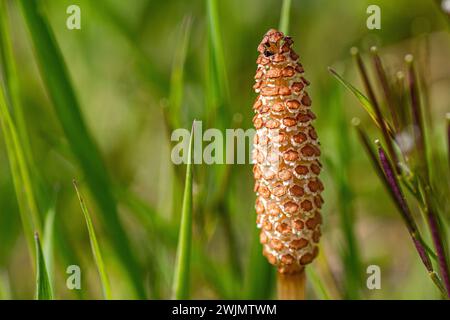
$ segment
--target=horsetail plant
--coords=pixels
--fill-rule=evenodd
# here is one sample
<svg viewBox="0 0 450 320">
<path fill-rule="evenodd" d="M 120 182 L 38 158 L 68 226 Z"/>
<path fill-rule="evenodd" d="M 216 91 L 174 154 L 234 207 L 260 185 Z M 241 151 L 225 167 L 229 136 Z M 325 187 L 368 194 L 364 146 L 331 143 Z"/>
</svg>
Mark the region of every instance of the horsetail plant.
<svg viewBox="0 0 450 320">
<path fill-rule="evenodd" d="M 259 55 L 257 61 L 258 67 L 255 77 L 256 83 L 253 88 L 258 95 L 253 107 L 256 114 L 253 120 L 256 131 L 254 142 L 254 171 L 256 199 L 257 225 L 261 229 L 260 240 L 263 246 L 263 253 L 271 264 L 277 266 L 278 276 L 278 294 L 280 299 L 304 299 L 305 278 L 304 267 L 318 255 L 318 244 L 321 234 L 320 227 L 322 220 L 320 212 L 323 202 L 321 195 L 324 186 L 318 177 L 322 166 L 319 160 L 320 152 L 317 134 L 311 123 L 316 117 L 310 110 L 311 100 L 305 89 L 310 83 L 303 77 L 304 69 L 298 61 L 298 56 L 291 47 L 293 40 L 279 31 L 271 29 L 266 34 L 258 47 Z"/>
<path fill-rule="evenodd" d="M 447 205 L 442 199 L 448 199 L 449 188 L 448 179 L 442 179 L 442 176 L 448 176 L 448 172 L 439 172 L 440 166 L 433 167 L 434 162 L 429 160 L 439 156 L 427 139 L 427 135 L 434 129 L 424 121 L 423 87 L 412 55 L 408 54 L 405 58 L 405 72 L 398 72 L 396 77 L 389 77 L 376 48 L 374 46 L 371 50 L 371 59 L 377 80 L 382 93 L 382 100 L 378 100 L 363 60 L 357 49 L 350 50 L 354 57 L 368 97 L 363 94 L 337 74 L 333 69 L 329 68 L 331 74 L 348 89 L 353 93 L 369 114 L 378 128 L 383 141 L 375 140 L 376 150 L 374 150 L 370 139 L 364 129 L 359 126 L 359 118 L 353 121 L 359 138 L 385 188 L 393 201 L 405 224 L 420 258 L 430 277 L 443 296 L 450 298 L 450 284 L 449 275 L 448 248 L 443 228 L 442 215 Z M 421 233 L 410 203 L 404 194 L 403 189 L 407 190 L 411 195 L 428 226 L 429 234 L 434 246 L 434 252 L 427 244 Z M 439 275 L 434 269 L 433 260 L 438 267 Z M 439 197 L 441 192 L 447 193 L 446 197 Z M 381 106 L 386 106 L 386 110 L 382 110 Z"/>
</svg>

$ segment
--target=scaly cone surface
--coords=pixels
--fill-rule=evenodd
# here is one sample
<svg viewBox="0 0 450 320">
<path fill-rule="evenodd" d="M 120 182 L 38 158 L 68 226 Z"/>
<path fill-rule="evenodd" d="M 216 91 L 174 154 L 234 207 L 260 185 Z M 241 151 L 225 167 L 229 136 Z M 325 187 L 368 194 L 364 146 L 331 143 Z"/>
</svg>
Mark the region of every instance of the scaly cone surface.
<svg viewBox="0 0 450 320">
<path fill-rule="evenodd" d="M 317 134 L 311 122 L 316 118 L 311 110 L 311 100 L 305 89 L 310 83 L 303 77 L 304 69 L 298 61 L 298 56 L 291 47 L 293 43 L 291 38 L 272 28 L 266 34 L 258 47 L 257 69 L 254 88 L 258 96 L 253 107 L 255 114 L 253 121 L 256 130 L 253 153 L 256 200 L 257 224 L 261 230 L 260 239 L 263 246 L 263 253 L 271 264 L 275 265 L 280 273 L 293 273 L 302 271 L 305 265 L 311 263 L 318 253 L 318 244 L 321 234 L 321 226 L 322 220 L 320 212 L 323 202 L 321 195 L 324 186 L 318 177 L 322 166 L 319 160 L 320 150 Z"/>
</svg>

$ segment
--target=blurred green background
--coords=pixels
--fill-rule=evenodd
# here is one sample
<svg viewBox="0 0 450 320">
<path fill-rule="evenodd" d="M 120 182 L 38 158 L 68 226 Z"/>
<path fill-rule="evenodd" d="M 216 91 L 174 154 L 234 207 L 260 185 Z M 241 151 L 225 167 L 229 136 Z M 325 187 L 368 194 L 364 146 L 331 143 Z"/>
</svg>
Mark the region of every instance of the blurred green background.
<svg viewBox="0 0 450 320">
<path fill-rule="evenodd" d="M 102 0 L 96 1 L 42 0 L 38 2 L 62 52 L 85 122 L 100 151 L 109 175 L 108 184 L 117 202 L 120 221 L 130 241 L 131 254 L 137 259 L 136 277 L 146 292 L 144 296 L 138 294 L 121 261 L 126 256 L 118 253 L 117 242 L 101 206 L 86 182 L 89 172 L 82 168 L 73 153 L 42 79 L 42 73 L 53 71 L 38 68 L 30 35 L 17 1 L 5 1 L 18 78 L 20 97 L 34 165 L 29 167 L 42 222 L 52 207 L 55 211 L 53 280 L 56 298 L 101 298 L 101 287 L 89 245 L 89 238 L 72 181 L 75 177 L 86 197 L 111 283 L 113 298 L 168 298 L 171 294 L 184 179 L 184 166 L 174 166 L 170 160 L 171 145 L 168 132 L 177 126 L 189 129 L 194 119 L 203 120 L 203 127 L 252 128 L 253 78 L 256 68 L 256 48 L 265 32 L 279 24 L 282 1 L 276 0 L 240 0 L 212 1 L 216 6 L 208 8 L 207 1 Z M 326 70 L 331 65 L 358 87 L 362 87 L 349 53 L 350 47 L 357 46 L 364 55 L 376 44 L 390 73 L 404 69 L 403 58 L 406 53 L 414 54 L 429 83 L 430 111 L 440 134 L 433 141 L 445 153 L 445 114 L 450 111 L 450 43 L 447 18 L 431 0 L 364 1 L 292 0 L 289 30 L 311 85 L 309 91 L 317 118 L 315 124 L 321 140 L 325 207 L 321 257 L 312 265 L 308 293 L 309 298 L 434 299 L 440 295 L 427 276 L 398 213 L 387 195 L 355 135 L 350 119 L 359 117 L 373 139 L 378 138 L 374 126 L 358 103 Z M 192 264 L 190 274 L 191 298 L 274 298 L 274 272 L 261 255 L 256 235 L 252 168 L 248 165 L 194 166 L 194 218 Z M 32 298 L 35 284 L 33 267 L 21 225 L 19 210 L 5 144 L 0 138 L 0 291 L 4 298 Z M 366 288 L 366 267 L 373 264 L 380 265 L 383 285 L 379 291 Z M 82 269 L 82 290 L 69 290 L 66 286 L 66 267 L 75 264 Z M 71 3 L 81 7 L 81 30 L 68 30 L 66 9 Z M 368 30 L 366 9 L 371 3 L 381 7 L 381 30 Z M 354 236 L 343 233 L 343 221 L 347 221 Z"/>
</svg>

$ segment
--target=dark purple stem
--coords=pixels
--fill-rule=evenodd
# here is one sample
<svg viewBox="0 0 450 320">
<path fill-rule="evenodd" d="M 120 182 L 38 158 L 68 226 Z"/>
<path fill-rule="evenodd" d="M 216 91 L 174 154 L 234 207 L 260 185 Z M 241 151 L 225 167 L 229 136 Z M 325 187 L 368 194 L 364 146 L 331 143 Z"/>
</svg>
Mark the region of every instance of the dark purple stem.
<svg viewBox="0 0 450 320">
<path fill-rule="evenodd" d="M 386 178 L 382 168 L 379 162 L 375 151 L 372 147 L 368 137 L 365 131 L 361 128 L 359 124 L 358 123 L 355 127 L 357 131 L 358 136 L 372 164 L 375 169 L 377 174 L 381 180 L 387 190 L 391 193 L 391 188 Z M 396 202 L 395 197 L 394 198 L 394 202 Z"/>
<path fill-rule="evenodd" d="M 378 150 L 379 156 L 382 167 L 387 179 L 389 185 L 391 189 L 402 214 L 409 226 L 413 226 L 415 224 L 408 206 L 399 185 L 392 167 L 390 162 L 383 148 L 379 145 Z M 415 229 L 412 231 L 416 231 Z"/>
<path fill-rule="evenodd" d="M 381 146 L 379 146 L 378 151 L 380 160 L 387 182 L 391 194 L 402 216 L 405 221 L 410 234 L 420 257 L 428 272 L 432 272 L 433 270 L 432 264 L 428 254 L 423 243 L 416 224 L 413 218 L 410 210 L 403 194 L 400 187 L 397 179 L 395 175 L 391 164 L 385 152 Z"/>
<path fill-rule="evenodd" d="M 392 90 L 387 77 L 386 71 L 384 67 L 381 59 L 375 47 L 370 49 L 373 55 L 373 62 L 377 75 L 382 87 L 386 102 L 390 112 L 395 129 L 398 130 L 399 128 L 399 123 L 396 111 L 394 107 L 395 101 L 394 103 L 393 97 Z"/>
<path fill-rule="evenodd" d="M 443 243 L 440 230 L 440 227 L 437 220 L 437 216 L 431 211 L 432 209 L 429 202 L 427 200 L 428 218 L 428 222 L 436 252 L 438 258 L 438 262 L 441 275 L 446 288 L 448 297 L 450 298 L 450 282 L 449 269 L 448 262 L 445 249 Z"/>
<path fill-rule="evenodd" d="M 428 272 L 433 272 L 433 267 L 425 248 L 420 240 L 414 237 L 412 237 L 412 239 L 420 257 Z"/>
<path fill-rule="evenodd" d="M 370 101 L 372 103 L 374 111 L 382 133 L 384 141 L 386 144 L 390 156 L 394 162 L 396 171 L 401 169 L 398 165 L 399 162 L 392 143 L 391 136 L 384 118 L 379 104 L 376 97 L 375 92 L 371 83 L 368 75 L 367 70 L 361 56 L 357 50 L 352 50 L 355 57 L 359 72 L 363 82 Z"/>
</svg>

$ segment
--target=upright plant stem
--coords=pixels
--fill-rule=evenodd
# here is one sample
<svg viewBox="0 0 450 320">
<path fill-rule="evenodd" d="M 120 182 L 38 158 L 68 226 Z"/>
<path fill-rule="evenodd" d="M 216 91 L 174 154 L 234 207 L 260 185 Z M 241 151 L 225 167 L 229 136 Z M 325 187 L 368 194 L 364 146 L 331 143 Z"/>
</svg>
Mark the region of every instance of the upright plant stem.
<svg viewBox="0 0 450 320">
<path fill-rule="evenodd" d="M 405 59 L 408 69 L 408 82 L 411 102 L 411 106 L 413 125 L 413 131 L 414 141 L 416 145 L 416 149 L 417 161 L 416 166 L 418 167 L 419 173 L 425 178 L 427 185 L 429 182 L 429 172 L 427 152 L 424 125 L 419 92 L 419 86 L 417 78 L 415 71 L 414 63 L 412 55 L 407 55 Z"/>
<path fill-rule="evenodd" d="M 434 206 L 431 200 L 430 196 L 431 190 L 425 190 L 426 214 L 431 234 L 436 252 L 437 253 L 439 269 L 445 286 L 448 298 L 450 299 L 450 273 L 448 257 L 447 251 L 442 237 L 443 233 L 441 227 L 437 214 L 434 210 Z"/>
<path fill-rule="evenodd" d="M 430 250 L 426 245 L 412 216 L 411 212 L 401 189 L 397 178 L 394 173 L 392 166 L 383 149 L 378 142 L 378 150 L 380 161 L 385 175 L 386 183 L 389 185 L 388 190 L 404 220 L 417 251 L 422 261 L 430 276 L 430 277 L 437 287 L 442 293 L 443 287 L 441 282 L 434 270 L 429 255 Z M 432 233 L 433 239 L 438 244 L 439 248 L 442 248 L 442 239 L 440 239 L 437 225 L 432 217 L 428 211 L 428 219 Z M 439 252 L 438 253 L 438 261 L 440 266 L 446 264 L 445 251 L 443 256 L 444 260 L 440 261 Z M 448 265 L 446 269 L 448 273 Z"/>
<path fill-rule="evenodd" d="M 290 274 L 284 274 L 277 272 L 277 294 L 279 300 L 304 300 L 305 298 L 306 275 L 304 269 L 302 271 Z"/>
<path fill-rule="evenodd" d="M 40 242 L 38 233 L 36 231 L 35 235 L 36 265 L 36 292 L 35 296 L 36 300 L 53 300 L 53 291 L 50 280 L 44 256 Z"/>
<path fill-rule="evenodd" d="M 186 175 L 181 218 L 180 228 L 178 242 L 176 263 L 174 277 L 172 297 L 175 299 L 187 299 L 189 296 L 190 267 L 192 240 L 192 213 L 193 209 L 192 198 L 192 186 L 193 182 L 192 173 L 192 157 L 193 141 L 195 121 L 194 122 L 191 131 L 187 161 Z"/>
<path fill-rule="evenodd" d="M 387 76 L 386 71 L 384 67 L 381 59 L 379 55 L 378 56 L 378 51 L 376 47 L 371 47 L 371 51 L 373 59 L 373 63 L 378 79 L 381 84 L 383 91 L 384 97 L 392 119 L 394 127 L 397 131 L 399 128 L 399 123 L 397 115 L 394 104 L 392 89 Z"/>
<path fill-rule="evenodd" d="M 339 138 L 335 140 L 336 150 L 345 150 L 345 152 L 339 152 L 335 161 L 331 165 L 335 182 L 338 201 L 339 222 L 345 242 L 345 249 L 342 250 L 342 258 L 343 262 L 346 266 L 345 271 L 345 298 L 355 300 L 360 298 L 360 292 L 362 277 L 362 270 L 361 268 L 362 262 L 355 229 L 356 221 L 356 215 L 353 204 L 354 202 L 354 195 L 349 175 L 352 164 L 353 146 L 349 134 L 348 124 L 342 111 L 340 111 L 337 102 L 331 101 L 331 110 L 337 113 L 331 115 L 336 130 L 340 132 Z"/>
<path fill-rule="evenodd" d="M 85 220 L 89 236 L 90 243 L 92 252 L 99 275 L 102 287 L 104 298 L 108 300 L 112 299 L 110 284 L 101 252 L 100 248 L 90 214 L 83 197 L 78 187 L 76 180 L 74 178 L 73 184 L 76 191 Z"/>
<path fill-rule="evenodd" d="M 35 200 L 34 193 L 31 182 L 30 174 L 26 162 L 22 146 L 13 120 L 10 114 L 2 86 L 0 86 L 0 122 L 4 136 L 8 152 L 8 156 L 10 165 L 17 199 L 25 236 L 27 240 L 31 258 L 35 257 L 33 234 L 34 231 L 41 232 L 42 230 L 38 208 Z"/>
<path fill-rule="evenodd" d="M 372 85 L 369 78 L 366 68 L 359 52 L 356 48 L 352 48 L 352 55 L 355 57 L 359 72 L 367 92 L 369 99 L 373 106 L 375 113 L 377 119 L 381 129 L 384 141 L 388 149 L 389 155 L 394 163 L 394 168 L 396 172 L 400 172 L 399 162 L 389 133 L 388 128 L 385 121 L 382 113 Z"/>
<path fill-rule="evenodd" d="M 20 97 L 19 82 L 16 64 L 16 60 L 14 57 L 13 47 L 9 22 L 9 18 L 6 1 L 0 1 L 0 54 L 2 58 L 7 89 L 12 107 L 12 117 L 16 124 L 18 134 L 20 138 L 26 160 L 29 165 L 33 164 L 31 148 L 24 115 L 22 102 Z"/>
<path fill-rule="evenodd" d="M 283 0 L 283 4 L 282 5 L 280 21 L 279 26 L 279 31 L 283 32 L 286 36 L 287 35 L 289 34 L 289 30 L 290 14 L 291 0 Z"/>
</svg>

